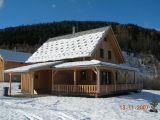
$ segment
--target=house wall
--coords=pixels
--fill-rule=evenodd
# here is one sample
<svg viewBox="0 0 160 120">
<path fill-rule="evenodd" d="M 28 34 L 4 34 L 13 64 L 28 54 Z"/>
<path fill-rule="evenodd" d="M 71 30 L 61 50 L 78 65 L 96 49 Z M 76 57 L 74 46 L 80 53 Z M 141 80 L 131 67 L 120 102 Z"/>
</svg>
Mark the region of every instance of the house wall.
<svg viewBox="0 0 160 120">
<path fill-rule="evenodd" d="M 55 76 L 54 79 L 54 84 L 62 84 L 73 85 L 74 84 L 74 80 L 73 71 L 71 70 L 66 70 L 64 71 L 58 71 Z"/>
<path fill-rule="evenodd" d="M 118 51 L 117 46 L 116 47 L 114 42 L 113 44 L 114 40 L 112 39 L 114 39 L 113 35 L 111 31 L 109 31 L 107 35 L 101 43 L 99 44 L 92 57 L 92 59 L 95 59 L 100 60 L 105 62 L 109 62 L 117 64 L 122 63 L 122 59 L 120 58 L 120 54 L 119 56 L 117 49 Z M 104 51 L 104 56 L 102 59 L 100 56 L 100 49 L 101 47 Z M 112 57 L 110 61 L 108 58 L 108 51 L 111 51 L 111 55 L 112 53 L 111 57 Z"/>
<path fill-rule="evenodd" d="M 112 72 L 112 70 L 107 70 L 107 69 L 100 69 L 100 74 L 101 74 L 101 72 L 110 72 L 111 73 L 111 79 L 110 80 L 111 80 L 111 84 L 114 84 L 114 79 L 115 79 L 113 75 L 113 72 L 115 73 L 115 71 Z M 102 83 L 102 78 L 100 77 L 101 85 L 103 85 L 103 83 Z M 100 75 L 101 76 L 101 75 Z"/>
<path fill-rule="evenodd" d="M 122 70 L 118 70 L 116 71 L 117 73 L 117 79 L 116 83 L 119 84 L 127 84 L 125 83 L 130 84 L 140 83 L 139 82 L 140 80 L 137 76 L 136 78 L 137 74 L 135 71 Z"/>
<path fill-rule="evenodd" d="M 29 93 L 30 89 L 29 88 L 30 78 L 29 73 L 25 74 L 21 74 L 21 92 L 25 93 Z"/>
<path fill-rule="evenodd" d="M 34 89 L 38 94 L 41 93 L 51 93 L 52 87 L 52 71 L 50 70 L 38 70 L 40 71 L 36 71 L 34 74 Z"/>
<path fill-rule="evenodd" d="M 93 79 L 93 74 L 92 76 L 93 72 L 92 70 L 83 70 L 81 71 L 86 71 L 87 75 L 86 77 L 88 78 L 85 80 L 81 80 L 80 77 L 80 71 L 82 70 L 77 70 L 77 84 L 82 85 L 95 85 L 96 84 L 96 80 Z"/>
<path fill-rule="evenodd" d="M 34 81 L 33 86 L 34 84 L 33 88 L 34 86 L 34 91 L 39 94 L 46 93 L 51 93 L 52 87 L 52 71 L 50 70 L 38 70 L 40 71 L 36 71 L 34 74 Z M 24 73 L 26 74 L 21 74 L 21 91 L 24 93 L 29 93 L 30 91 L 30 74 L 28 73 Z"/>
<path fill-rule="evenodd" d="M 105 72 L 111 72 L 111 84 L 115 84 L 113 83 L 116 82 L 116 84 L 126 84 L 126 81 L 129 85 L 130 84 L 138 83 L 138 81 L 136 77 L 136 73 L 134 73 L 134 71 L 121 70 L 117 69 L 106 69 L 102 68 L 101 67 L 100 72 L 104 71 Z M 69 85 L 73 85 L 74 83 L 74 71 L 72 70 L 64 70 L 62 71 L 58 71 L 55 76 L 54 79 L 54 84 L 60 84 Z M 93 78 L 93 72 L 94 74 L 93 70 L 89 69 L 81 69 L 83 70 L 81 71 L 86 71 L 87 73 L 87 79 L 85 80 L 80 80 L 80 72 L 81 70 L 76 70 L 76 81 L 77 85 L 96 85 L 96 79 Z M 116 71 L 117 73 L 117 79 L 116 76 Z M 101 81 L 101 86 L 102 84 L 102 79 Z"/>
<path fill-rule="evenodd" d="M 93 77 L 93 74 L 96 74 L 92 71 L 94 70 L 86 69 L 82 69 L 84 70 L 76 70 L 76 85 L 96 85 L 96 78 Z M 65 70 L 61 71 L 58 71 L 55 76 L 54 80 L 54 84 L 74 85 L 74 71 L 72 70 Z M 81 80 L 80 77 L 80 71 L 86 71 L 87 75 L 86 73 L 86 80 Z M 111 83 L 115 83 L 113 81 L 113 74 L 110 75 L 112 75 L 111 78 Z M 112 71 L 102 69 L 101 71 L 111 72 Z"/>
<path fill-rule="evenodd" d="M 4 66 L 4 70 L 12 68 L 14 68 L 27 65 L 26 63 L 20 62 L 9 61 L 5 61 Z M 21 79 L 20 75 L 14 75 L 13 77 L 12 75 L 12 80 L 15 81 L 20 81 L 20 77 Z M 5 74 L 3 73 L 1 73 L 5 75 L 4 76 L 4 81 L 9 81 L 9 75 L 10 74 L 6 73 Z"/>
<path fill-rule="evenodd" d="M 4 73 L 3 75 L 4 71 L 4 65 L 3 58 L 0 58 L 0 81 L 3 81 L 4 79 Z"/>
<path fill-rule="evenodd" d="M 61 71 L 58 71 L 55 76 L 54 83 L 55 84 L 74 85 L 74 71 L 72 70 L 65 70 Z M 86 78 L 87 76 L 86 80 L 80 80 L 80 72 L 81 70 L 76 70 L 76 84 L 79 85 L 89 85 L 89 84 L 93 85 L 97 82 L 96 81 L 92 79 L 92 70 L 86 70 L 88 69 L 84 70 L 86 69 L 82 70 L 83 71 L 86 71 L 87 75 Z"/>
</svg>

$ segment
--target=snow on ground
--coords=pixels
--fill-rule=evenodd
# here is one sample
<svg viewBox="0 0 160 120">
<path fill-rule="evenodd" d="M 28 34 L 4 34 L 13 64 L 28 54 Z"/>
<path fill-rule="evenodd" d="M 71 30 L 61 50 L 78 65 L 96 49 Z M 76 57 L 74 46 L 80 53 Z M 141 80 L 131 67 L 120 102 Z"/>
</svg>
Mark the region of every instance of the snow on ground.
<svg viewBox="0 0 160 120">
<path fill-rule="evenodd" d="M 130 93 L 132 94 L 118 96 L 102 98 L 96 98 L 74 97 L 51 96 L 44 95 L 46 96 L 41 96 L 32 98 L 26 97 L 4 97 L 2 93 L 3 93 L 3 86 L 9 86 L 9 84 L 7 83 L 0 83 L 0 120 L 138 120 L 136 119 L 145 120 L 160 120 L 160 113 L 154 113 L 148 112 L 149 108 L 146 110 L 138 110 L 135 108 L 139 105 L 149 105 L 150 100 L 155 96 L 156 97 L 160 100 L 160 91 L 157 91 L 145 90 L 140 93 Z M 21 92 L 18 88 L 18 83 L 14 83 L 12 87 L 13 88 L 13 92 L 16 93 Z M 128 107 L 129 105 L 134 107 L 132 110 Z M 122 108 L 125 104 L 126 109 Z"/>
</svg>

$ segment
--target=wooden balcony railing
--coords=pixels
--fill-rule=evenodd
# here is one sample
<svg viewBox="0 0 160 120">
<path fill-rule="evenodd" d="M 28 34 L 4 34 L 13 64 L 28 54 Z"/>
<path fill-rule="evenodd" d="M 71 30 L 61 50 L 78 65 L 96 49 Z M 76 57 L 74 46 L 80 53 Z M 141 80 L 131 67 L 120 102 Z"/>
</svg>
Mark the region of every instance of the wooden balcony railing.
<svg viewBox="0 0 160 120">
<path fill-rule="evenodd" d="M 96 94 L 98 89 L 97 90 L 98 86 L 97 85 L 54 85 L 52 91 L 55 92 L 71 93 L 77 93 L 92 94 Z M 141 90 L 143 88 L 142 84 L 117 84 L 116 86 L 114 85 L 101 85 L 99 86 L 100 88 L 100 93 L 104 94 L 108 94 L 113 93 L 120 91 L 126 91 L 137 90 Z"/>
</svg>

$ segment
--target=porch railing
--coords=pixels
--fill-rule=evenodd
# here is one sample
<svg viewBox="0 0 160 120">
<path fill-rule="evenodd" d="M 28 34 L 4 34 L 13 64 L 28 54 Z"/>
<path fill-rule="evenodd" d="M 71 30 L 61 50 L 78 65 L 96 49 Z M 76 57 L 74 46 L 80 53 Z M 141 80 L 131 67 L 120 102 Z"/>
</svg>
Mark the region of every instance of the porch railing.
<svg viewBox="0 0 160 120">
<path fill-rule="evenodd" d="M 124 91 L 139 90 L 143 89 L 143 84 L 117 84 L 115 85 L 101 85 L 100 88 L 100 93 L 104 93 L 108 94 L 116 92 Z"/>
<path fill-rule="evenodd" d="M 53 87 L 53 91 L 55 92 L 59 92 L 74 93 L 88 93 L 89 94 L 96 93 L 97 87 L 96 85 L 54 85 Z"/>
<path fill-rule="evenodd" d="M 52 91 L 55 92 L 73 93 L 77 93 L 92 94 L 96 94 L 98 89 L 97 90 L 98 86 L 97 85 L 53 85 Z M 113 92 L 123 91 L 138 90 L 143 88 L 143 85 L 141 84 L 118 84 L 116 85 L 101 85 L 99 86 L 100 88 L 100 93 L 106 94 L 115 93 Z"/>
</svg>

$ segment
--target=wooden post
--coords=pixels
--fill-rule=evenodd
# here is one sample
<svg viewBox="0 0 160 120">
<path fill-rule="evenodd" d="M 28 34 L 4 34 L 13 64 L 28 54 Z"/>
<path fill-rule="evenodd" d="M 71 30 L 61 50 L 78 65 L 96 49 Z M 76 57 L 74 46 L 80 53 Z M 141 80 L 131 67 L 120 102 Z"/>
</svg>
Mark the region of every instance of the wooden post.
<svg viewBox="0 0 160 120">
<path fill-rule="evenodd" d="M 31 72 L 30 75 L 30 88 L 31 96 L 35 95 L 34 94 L 34 72 Z"/>
<path fill-rule="evenodd" d="M 59 71 L 55 70 L 55 72 L 52 70 L 52 93 L 54 90 L 54 81 L 55 79 L 54 80 L 56 73 Z"/>
<path fill-rule="evenodd" d="M 126 87 L 126 91 L 127 89 L 127 83 L 128 85 L 127 80 L 127 72 L 125 70 L 125 75 Z"/>
<path fill-rule="evenodd" d="M 9 73 L 10 83 L 9 95 L 11 96 L 11 91 L 12 93 L 11 89 L 12 89 L 11 83 L 12 85 L 12 75 L 13 74 Z"/>
<path fill-rule="evenodd" d="M 23 78 L 21 73 L 20 77 L 21 77 L 20 83 L 21 81 L 20 85 L 21 84 L 21 93 L 22 91 L 23 86 L 22 85 L 23 85 L 22 82 Z"/>
<path fill-rule="evenodd" d="M 76 69 L 74 69 L 74 85 L 78 84 L 76 82 Z"/>
<path fill-rule="evenodd" d="M 76 69 L 74 69 L 74 92 L 76 92 L 76 86 L 77 84 L 76 81 L 77 83 L 76 78 Z"/>
<path fill-rule="evenodd" d="M 115 93 L 116 91 L 116 72 L 114 71 L 112 71 L 113 75 L 114 83 Z"/>
<path fill-rule="evenodd" d="M 5 77 L 4 72 L 4 66 L 3 64 L 2 73 L 2 79 L 4 83 L 4 78 L 5 80 L 4 75 Z"/>
<path fill-rule="evenodd" d="M 136 84 L 135 74 L 135 70 L 134 73 L 134 84 Z"/>
<path fill-rule="evenodd" d="M 97 90 L 96 97 L 98 97 L 100 93 L 100 69 L 96 67 L 97 73 Z"/>
<path fill-rule="evenodd" d="M 54 86 L 54 82 L 53 73 L 53 69 L 52 72 L 52 92 L 54 88 L 54 87 L 53 84 Z"/>
</svg>

